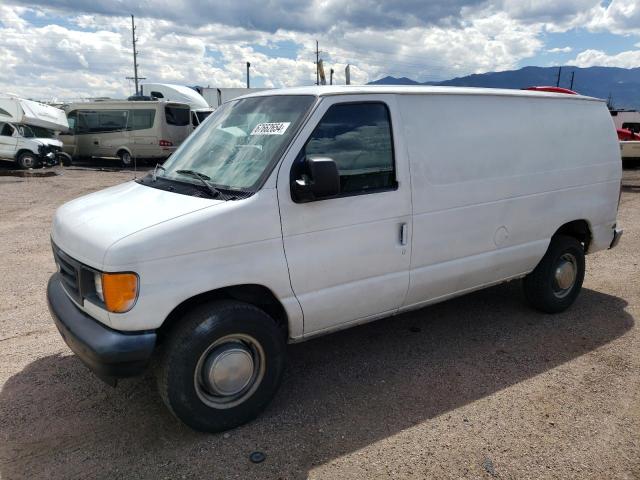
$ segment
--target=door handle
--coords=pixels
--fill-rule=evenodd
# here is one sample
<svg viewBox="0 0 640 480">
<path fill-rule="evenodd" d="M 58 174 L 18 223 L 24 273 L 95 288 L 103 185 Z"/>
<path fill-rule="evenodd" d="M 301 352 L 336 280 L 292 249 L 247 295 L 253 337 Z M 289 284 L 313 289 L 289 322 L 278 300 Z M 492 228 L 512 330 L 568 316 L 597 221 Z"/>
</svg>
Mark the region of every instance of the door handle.
<svg viewBox="0 0 640 480">
<path fill-rule="evenodd" d="M 400 242 L 402 246 L 406 246 L 407 245 L 408 235 L 408 227 L 407 223 L 403 223 L 400 227 Z"/>
</svg>

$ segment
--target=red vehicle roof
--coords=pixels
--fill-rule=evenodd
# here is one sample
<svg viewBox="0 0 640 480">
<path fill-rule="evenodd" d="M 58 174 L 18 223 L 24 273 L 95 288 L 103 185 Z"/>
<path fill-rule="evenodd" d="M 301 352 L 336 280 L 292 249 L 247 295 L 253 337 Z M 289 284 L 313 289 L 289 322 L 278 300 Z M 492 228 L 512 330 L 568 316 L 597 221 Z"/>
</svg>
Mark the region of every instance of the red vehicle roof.
<svg viewBox="0 0 640 480">
<path fill-rule="evenodd" d="M 626 129 L 617 129 L 617 131 L 618 139 L 622 141 L 640 141 L 640 134 L 634 133 L 633 131 Z"/>
<path fill-rule="evenodd" d="M 572 90 L 560 87 L 550 86 L 531 86 L 533 87 L 528 87 L 523 90 L 542 91 L 547 92 L 560 93 L 576 95 L 578 93 Z"/>
</svg>

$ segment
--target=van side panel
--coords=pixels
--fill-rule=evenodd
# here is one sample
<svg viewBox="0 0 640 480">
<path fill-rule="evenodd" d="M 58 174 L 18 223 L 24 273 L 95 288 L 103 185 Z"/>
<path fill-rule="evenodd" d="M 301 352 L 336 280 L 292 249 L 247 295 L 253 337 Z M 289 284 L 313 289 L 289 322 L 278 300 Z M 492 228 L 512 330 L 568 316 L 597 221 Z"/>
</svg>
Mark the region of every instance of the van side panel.
<svg viewBox="0 0 640 480">
<path fill-rule="evenodd" d="M 594 237 L 590 251 L 606 248 L 612 239 L 621 177 L 621 164 L 616 137 L 608 111 L 602 102 L 581 99 L 464 95 L 399 95 L 412 178 L 413 230 L 410 288 L 405 304 L 406 308 L 525 274 L 534 268 L 545 253 L 551 237 L 562 224 L 583 218 L 589 222 Z"/>
</svg>

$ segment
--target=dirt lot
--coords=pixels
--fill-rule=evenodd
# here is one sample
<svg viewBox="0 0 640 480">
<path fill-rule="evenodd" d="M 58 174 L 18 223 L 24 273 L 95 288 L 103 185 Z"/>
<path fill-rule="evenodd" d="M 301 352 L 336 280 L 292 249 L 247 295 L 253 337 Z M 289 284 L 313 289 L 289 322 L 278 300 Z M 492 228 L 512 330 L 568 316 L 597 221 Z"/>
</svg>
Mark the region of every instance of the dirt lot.
<svg viewBox="0 0 640 480">
<path fill-rule="evenodd" d="M 640 478 L 640 228 L 640 170 L 626 170 L 619 221 L 626 231 L 618 248 L 588 257 L 585 287 L 577 302 L 568 312 L 553 316 L 533 312 L 524 305 L 518 281 L 398 317 L 370 324 L 290 347 L 288 372 L 277 398 L 257 421 L 226 434 L 208 435 L 191 432 L 168 413 L 157 396 L 153 377 L 125 381 L 115 390 L 99 381 L 70 353 L 52 323 L 45 304 L 45 285 L 54 268 L 49 242 L 50 223 L 55 207 L 77 196 L 130 179 L 134 173 L 66 170 L 63 176 L 47 178 L 0 177 L 0 449 L 0 478 L 284 478 L 347 479 L 378 478 Z M 247 457 L 255 450 L 266 453 L 265 462 L 253 465 Z"/>
</svg>

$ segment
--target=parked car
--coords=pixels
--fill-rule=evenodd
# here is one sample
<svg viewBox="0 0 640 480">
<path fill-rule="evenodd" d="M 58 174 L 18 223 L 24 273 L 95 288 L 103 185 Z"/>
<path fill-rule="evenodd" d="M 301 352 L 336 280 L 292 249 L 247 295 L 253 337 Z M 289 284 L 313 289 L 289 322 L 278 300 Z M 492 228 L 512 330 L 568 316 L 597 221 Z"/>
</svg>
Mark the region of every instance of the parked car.
<svg viewBox="0 0 640 480">
<path fill-rule="evenodd" d="M 182 103 L 155 101 L 101 101 L 69 104 L 65 106 L 70 130 L 61 136 L 64 146 L 64 151 L 74 158 L 90 158 L 94 157 L 119 159 L 123 166 L 130 166 L 135 159 L 162 161 L 169 157 L 191 132 L 189 106 Z"/>
<path fill-rule="evenodd" d="M 542 312 L 553 313 L 568 309 L 579 295 L 585 272 L 585 255 L 616 246 L 623 231 L 615 224 L 620 192 L 621 168 L 617 139 L 605 103 L 594 98 L 545 92 L 438 87 L 324 87 L 275 90 L 246 96 L 222 105 L 157 171 L 139 179 L 71 201 L 58 209 L 52 227 L 53 252 L 59 269 L 49 280 L 47 296 L 52 316 L 67 344 L 97 375 L 113 384 L 118 378 L 142 373 L 154 354 L 159 391 L 168 408 L 187 425 L 202 431 L 218 431 L 238 426 L 259 414 L 276 393 L 285 365 L 285 344 L 407 311 L 507 281 L 522 279 L 527 302 Z"/>
<path fill-rule="evenodd" d="M 43 164 L 53 165 L 61 162 L 68 163 L 68 158 L 62 154 L 62 143 L 58 138 L 58 132 L 68 128 L 67 120 L 63 111 L 57 108 L 11 95 L 2 95 L 0 99 L 0 160 L 14 162 L 21 168 L 25 169 L 37 167 Z"/>
</svg>

